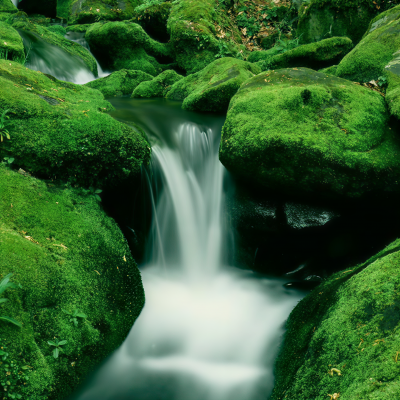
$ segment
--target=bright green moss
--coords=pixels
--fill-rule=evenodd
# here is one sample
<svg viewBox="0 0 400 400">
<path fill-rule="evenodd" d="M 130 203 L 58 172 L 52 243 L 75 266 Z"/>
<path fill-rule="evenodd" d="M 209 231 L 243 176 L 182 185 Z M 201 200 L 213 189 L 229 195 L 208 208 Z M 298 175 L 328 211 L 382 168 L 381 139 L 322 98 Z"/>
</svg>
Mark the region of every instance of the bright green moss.
<svg viewBox="0 0 400 400">
<path fill-rule="evenodd" d="M 63 38 L 66 34 L 66 30 L 63 26 L 59 25 L 53 25 L 48 27 L 48 30 L 62 36 Z"/>
<path fill-rule="evenodd" d="M 131 94 L 134 89 L 141 83 L 145 81 L 149 81 L 153 79 L 153 76 L 141 71 L 129 70 L 123 69 L 113 73 L 106 77 L 95 80 L 86 84 L 86 86 L 99 90 L 103 93 L 105 97 L 117 96 Z"/>
<path fill-rule="evenodd" d="M 398 192 L 400 188 L 398 181 L 400 170 L 400 148 L 398 136 L 387 127 L 388 116 L 384 98 L 377 92 L 345 80 L 304 68 L 278 70 L 260 74 L 244 83 L 232 99 L 222 134 L 219 160 L 233 173 L 264 188 L 298 195 L 310 193 L 320 196 L 336 196 L 359 197 L 371 192 L 376 194 L 382 191 Z"/>
<path fill-rule="evenodd" d="M 399 361 L 400 335 L 398 331 L 400 319 L 400 306 L 398 293 L 400 282 L 398 271 L 400 264 L 400 241 L 399 239 L 365 263 L 337 273 L 321 284 L 298 304 L 288 319 L 284 345 L 276 364 L 276 385 L 271 399 L 321 400 L 327 399 L 329 394 L 340 393 L 340 398 L 348 400 L 370 399 L 383 400 L 400 398 Z M 340 370 L 340 376 L 332 368 Z"/>
<path fill-rule="evenodd" d="M 315 69 L 322 68 L 337 63 L 352 49 L 353 45 L 351 39 L 343 37 L 335 37 L 300 46 L 281 54 L 271 55 L 271 51 L 257 52 L 262 54 L 252 57 L 252 59 L 258 58 L 260 60 L 264 60 L 259 63 L 260 67 L 264 70 L 292 67 L 305 67 Z M 251 61 L 250 56 L 248 61 Z"/>
<path fill-rule="evenodd" d="M 332 65 L 332 66 L 319 70 L 319 72 L 332 75 L 336 75 L 337 67 L 337 65 Z"/>
<path fill-rule="evenodd" d="M 66 28 L 66 31 L 69 32 L 78 32 L 82 33 L 87 31 L 87 29 L 92 25 L 90 24 L 83 24 L 81 25 L 71 25 Z"/>
<path fill-rule="evenodd" d="M 24 399 L 35 400 L 63 400 L 88 374 L 96 365 L 122 343 L 144 304 L 144 295 L 140 275 L 127 244 L 116 223 L 106 215 L 98 201 L 92 195 L 84 194 L 81 190 L 32 178 L 10 170 L 0 163 L 0 280 L 9 273 L 13 273 L 13 281 L 22 284 L 22 289 L 6 290 L 5 295 L 10 301 L 2 305 L 2 312 L 23 323 L 22 330 L 3 321 L 0 325 L 1 345 L 6 344 L 10 360 L 31 367 L 30 382 L 26 387 L 17 389 Z M 60 358 L 55 360 L 47 341 L 56 339 L 68 341 Z M 77 308 L 87 315 L 87 319 L 80 319 L 78 326 L 74 326 L 69 317 L 62 309 L 70 312 Z"/>
<path fill-rule="evenodd" d="M 0 50 L 1 58 L 12 60 L 16 60 L 20 61 L 25 59 L 24 46 L 21 38 L 17 31 L 5 22 L 0 22 Z"/>
<path fill-rule="evenodd" d="M 17 12 L 18 10 L 14 5 L 11 0 L 0 0 L 0 12 L 6 12 L 8 13 L 13 12 Z"/>
<path fill-rule="evenodd" d="M 130 22 L 124 21 L 120 22 L 97 23 L 92 25 L 87 31 L 85 36 L 93 53 L 101 60 L 105 67 L 117 70 L 122 69 L 139 70 L 154 76 L 162 71 L 160 63 L 155 58 L 168 56 L 169 50 L 167 45 L 158 42 L 150 38 L 140 25 Z"/>
<path fill-rule="evenodd" d="M 370 0 L 312 0 L 309 2 L 304 2 L 299 10 L 299 20 L 297 34 L 302 43 L 306 43 L 315 42 L 331 36 L 342 36 L 349 37 L 355 43 L 359 42 L 363 36 L 371 20 L 380 12 L 398 2 L 398 0 L 390 2 L 383 0 L 370 1 Z"/>
<path fill-rule="evenodd" d="M 162 73 L 150 81 L 147 80 L 141 83 L 134 89 L 131 97 L 136 98 L 143 98 L 164 97 L 174 83 L 179 82 L 184 77 L 171 70 L 167 70 Z"/>
<path fill-rule="evenodd" d="M 360 82 L 368 82 L 372 80 L 377 80 L 379 76 L 383 75 L 384 68 L 393 58 L 393 54 L 400 49 L 400 5 L 376 17 L 371 23 L 366 35 L 356 47 L 346 56 L 343 59 L 338 66 L 337 71 L 337 75 L 344 78 Z"/>
<path fill-rule="evenodd" d="M 261 72 L 261 69 L 255 64 L 227 57 L 215 61 L 202 70 L 194 74 L 190 75 L 174 84 L 171 89 L 167 94 L 167 98 L 175 100 L 183 100 L 182 108 L 188 110 L 218 112 L 223 112 L 227 110 L 230 101 L 243 82 L 256 74 Z"/>
<path fill-rule="evenodd" d="M 148 162 L 150 155 L 150 149 L 146 139 L 131 128 L 115 120 L 104 112 L 112 109 L 111 104 L 105 101 L 101 92 L 87 87 L 59 81 L 36 71 L 29 70 L 16 63 L 0 60 L 0 110 L 9 109 L 11 120 L 16 123 L 9 129 L 12 140 L 4 141 L 0 147 L 0 159 L 7 155 L 15 158 L 15 164 L 30 172 L 43 177 L 55 177 L 79 183 L 86 186 L 93 185 L 97 187 L 118 184 L 135 176 L 140 170 L 141 165 Z"/>
<path fill-rule="evenodd" d="M 241 51 L 245 50 L 244 46 L 241 46 L 236 43 L 241 43 L 241 38 L 238 29 L 226 15 L 222 12 L 217 11 L 218 5 L 216 0 L 181 0 L 178 2 L 174 2 L 168 22 L 167 28 L 171 38 L 171 44 L 173 48 L 174 56 L 177 61 L 178 65 L 189 73 L 193 73 L 199 71 L 215 60 L 215 56 L 220 53 L 223 43 L 227 46 L 232 55 L 236 55 Z M 227 40 L 226 31 L 232 38 L 232 40 Z"/>
</svg>

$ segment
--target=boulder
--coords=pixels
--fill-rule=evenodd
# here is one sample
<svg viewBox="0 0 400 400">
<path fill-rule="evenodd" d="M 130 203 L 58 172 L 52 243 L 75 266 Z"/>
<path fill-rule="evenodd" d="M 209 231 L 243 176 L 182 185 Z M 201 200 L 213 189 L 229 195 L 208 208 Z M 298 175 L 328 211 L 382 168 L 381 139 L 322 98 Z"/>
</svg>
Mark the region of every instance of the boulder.
<svg viewBox="0 0 400 400">
<path fill-rule="evenodd" d="M 262 73 L 246 81 L 232 99 L 222 133 L 220 152 L 220 161 L 235 175 L 262 188 L 298 196 L 312 193 L 316 196 L 343 198 L 356 198 L 368 194 L 380 195 L 384 192 L 398 193 L 400 189 L 398 182 L 400 170 L 400 146 L 398 137 L 388 126 L 388 114 L 383 96 L 379 93 L 346 80 L 304 68 L 292 68 Z"/>
<path fill-rule="evenodd" d="M 172 70 L 167 70 L 162 73 L 150 81 L 148 80 L 142 82 L 134 89 L 131 97 L 136 98 L 143 98 L 164 97 L 166 93 L 170 90 L 171 86 L 182 79 L 183 79 L 183 76 L 178 74 Z"/>
<path fill-rule="evenodd" d="M 0 0 L 0 12 L 11 13 L 16 13 L 18 10 L 12 2 L 11 0 Z"/>
<path fill-rule="evenodd" d="M 299 10 L 299 19 L 297 32 L 296 32 L 302 43 L 309 43 L 319 41 L 328 37 L 337 36 L 343 36 L 348 37 L 355 43 L 361 40 L 371 20 L 380 12 L 399 1 L 395 0 L 389 3 L 383 0 L 379 0 L 372 2 L 368 0 L 338 0 L 334 1 L 326 0 L 311 0 L 306 2 L 303 2 Z"/>
<path fill-rule="evenodd" d="M 8 378 L 12 383 L 9 393 L 20 399 L 64 400 L 92 370 L 97 365 L 122 344 L 144 304 L 144 294 L 139 271 L 126 242 L 118 226 L 105 212 L 92 192 L 53 182 L 37 180 L 22 170 L 15 172 L 0 162 L 0 280 L 12 272 L 11 282 L 23 286 L 4 291 L 1 295 L 10 301 L 2 304 L 2 315 L 10 317 L 22 324 L 22 328 L 0 321 L 0 343 L 2 350 L 9 354 L 1 361 L 17 367 L 16 371 L 11 367 Z M 47 343 L 54 340 L 67 341 L 57 359 L 52 355 L 54 348 Z M 76 317 L 76 325 L 71 315 L 76 311 L 87 317 Z"/>
<path fill-rule="evenodd" d="M 4 22 L 0 22 L 0 53 L 2 54 L 2 58 L 12 60 L 21 61 L 25 61 L 25 54 L 24 49 L 23 42 L 20 36 L 17 31 L 8 24 Z"/>
<path fill-rule="evenodd" d="M 117 121 L 105 112 L 113 109 L 100 92 L 91 88 L 61 81 L 37 71 L 30 70 L 15 62 L 0 60 L 0 111 L 9 110 L 8 116 L 13 124 L 9 127 L 11 138 L 0 145 L 0 159 L 6 156 L 15 157 L 15 164 L 36 175 L 67 180 L 86 186 L 92 185 L 98 187 L 117 185 L 135 177 L 140 171 L 141 164 L 149 162 L 150 147 L 143 134 Z"/>
<path fill-rule="evenodd" d="M 167 94 L 167 98 L 177 100 L 183 100 L 182 109 L 197 111 L 225 112 L 231 99 L 237 91 L 242 83 L 251 77 L 261 72 L 260 67 L 255 64 L 228 57 L 225 57 L 214 61 L 201 71 L 190 75 L 174 84 L 171 89 Z"/>
<path fill-rule="evenodd" d="M 324 281 L 298 304 L 289 316 L 284 344 L 276 363 L 276 376 L 275 387 L 271 399 L 276 400 L 284 398 L 301 400 L 335 398 L 350 400 L 370 398 L 393 399 L 400 397 L 400 389 L 398 382 L 398 356 L 400 344 L 400 338 L 397 333 L 400 320 L 400 309 L 396 290 L 400 284 L 400 278 L 397 272 L 400 266 L 400 241 L 396 240 L 386 248 L 362 264 L 352 266 L 333 275 Z M 333 397 L 336 392 L 341 397 Z"/>
<path fill-rule="evenodd" d="M 256 58 L 259 63 L 260 67 L 264 70 L 292 67 L 305 67 L 314 69 L 318 69 L 330 66 L 338 62 L 352 49 L 353 45 L 351 39 L 343 37 L 335 37 L 333 38 L 325 39 L 318 42 L 302 45 L 293 49 L 280 54 L 273 55 L 270 51 L 253 52 L 248 60 L 253 63 Z"/>
<path fill-rule="evenodd" d="M 105 97 L 118 96 L 131 94 L 134 89 L 140 84 L 145 81 L 151 81 L 154 77 L 142 71 L 129 70 L 123 69 L 112 73 L 106 77 L 95 80 L 90 82 L 85 85 L 94 89 L 101 91 Z"/>
<path fill-rule="evenodd" d="M 370 25 L 365 35 L 358 45 L 348 54 L 345 56 L 338 66 L 336 72 L 337 76 L 359 82 L 368 82 L 372 80 L 377 80 L 384 72 L 386 65 L 395 58 L 394 53 L 400 50 L 400 6 L 397 6 L 381 14 L 371 21 Z"/>
<path fill-rule="evenodd" d="M 91 50 L 105 68 L 116 70 L 122 69 L 139 70 L 154 76 L 158 75 L 162 71 L 160 63 L 155 58 L 166 58 L 169 54 L 169 50 L 167 45 L 158 42 L 150 38 L 140 25 L 131 22 L 124 21 L 120 22 L 97 23 L 92 24 L 86 32 L 85 38 L 90 46 Z"/>
</svg>

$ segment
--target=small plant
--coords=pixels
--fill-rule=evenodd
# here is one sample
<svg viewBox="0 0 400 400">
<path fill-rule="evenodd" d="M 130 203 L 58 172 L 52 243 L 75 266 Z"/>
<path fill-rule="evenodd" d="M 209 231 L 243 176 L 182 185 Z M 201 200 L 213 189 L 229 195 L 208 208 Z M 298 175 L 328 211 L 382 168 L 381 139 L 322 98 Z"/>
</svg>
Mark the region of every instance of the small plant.
<svg viewBox="0 0 400 400">
<path fill-rule="evenodd" d="M 10 288 L 21 288 L 21 285 L 10 282 L 10 278 L 14 275 L 11 273 L 6 276 L 3 279 L 0 283 L 0 295 L 6 290 Z M 22 327 L 22 324 L 19 322 L 10 317 L 6 316 L 0 316 L 0 320 L 11 323 L 19 327 Z M 4 298 L 0 298 L 0 304 L 2 304 L 10 300 Z"/>
<path fill-rule="evenodd" d="M 87 318 L 86 314 L 85 314 L 81 312 L 77 309 L 76 309 L 71 313 L 63 309 L 62 311 L 67 314 L 71 316 L 71 318 L 69 321 L 74 323 L 75 326 L 78 326 L 78 318 L 82 318 L 83 319 Z"/>
<path fill-rule="evenodd" d="M 58 341 L 58 339 L 55 339 L 55 341 L 48 341 L 48 343 L 50 346 L 55 347 L 53 350 L 53 356 L 56 360 L 59 356 L 59 353 L 63 351 L 62 350 L 61 346 L 63 346 L 67 344 L 67 340 Z"/>
<path fill-rule="evenodd" d="M 14 162 L 14 158 L 12 157 L 4 157 L 4 161 L 9 164 L 12 164 Z"/>
<path fill-rule="evenodd" d="M 98 195 L 102 193 L 102 190 L 101 189 L 97 189 L 92 187 L 89 188 L 89 193 L 93 196 L 94 196 L 95 199 L 101 202 L 101 197 Z"/>
<path fill-rule="evenodd" d="M 379 78 L 378 76 L 378 80 L 377 84 L 381 87 L 386 87 L 388 83 L 387 78 L 384 76 L 380 76 Z"/>
<path fill-rule="evenodd" d="M 7 119 L 9 119 L 9 115 L 8 117 L 7 114 L 9 111 L 10 110 L 4 110 L 0 118 L 0 140 L 2 143 L 5 136 L 8 139 L 10 139 L 10 135 L 8 131 L 7 127 L 13 124 L 13 122 L 8 122 Z"/>
</svg>

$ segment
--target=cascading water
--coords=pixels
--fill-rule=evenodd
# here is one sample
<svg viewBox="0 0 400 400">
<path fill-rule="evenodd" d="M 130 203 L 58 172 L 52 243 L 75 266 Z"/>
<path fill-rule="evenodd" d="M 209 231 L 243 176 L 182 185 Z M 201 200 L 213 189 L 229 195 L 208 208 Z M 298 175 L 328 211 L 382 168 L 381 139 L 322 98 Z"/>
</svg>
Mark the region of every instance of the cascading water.
<svg viewBox="0 0 400 400">
<path fill-rule="evenodd" d="M 282 282 L 258 277 L 254 274 L 224 266 L 226 243 L 226 234 L 222 217 L 224 205 L 223 186 L 224 169 L 218 159 L 219 128 L 202 128 L 195 123 L 185 122 L 173 127 L 167 139 L 159 136 L 153 148 L 152 162 L 153 178 L 153 198 L 155 209 L 148 260 L 142 270 L 146 299 L 145 307 L 124 343 L 94 375 L 74 399 L 85 400 L 247 400 L 265 399 L 271 391 L 273 383 L 272 367 L 277 351 L 284 321 L 301 296 L 282 287 Z M 151 125 L 156 118 L 153 111 Z"/>
<path fill-rule="evenodd" d="M 18 7 L 19 1 L 20 0 L 12 0 L 12 2 L 14 5 L 14 6 Z"/>
</svg>

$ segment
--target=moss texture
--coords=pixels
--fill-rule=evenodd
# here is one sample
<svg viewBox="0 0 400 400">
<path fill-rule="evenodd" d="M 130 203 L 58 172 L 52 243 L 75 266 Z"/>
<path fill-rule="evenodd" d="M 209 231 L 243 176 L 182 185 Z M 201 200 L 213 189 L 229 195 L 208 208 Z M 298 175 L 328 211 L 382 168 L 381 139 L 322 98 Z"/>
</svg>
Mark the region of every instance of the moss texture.
<svg viewBox="0 0 400 400">
<path fill-rule="evenodd" d="M 130 254 L 128 246 L 116 223 L 107 216 L 94 196 L 85 194 L 80 190 L 43 181 L 12 171 L 0 163 L 0 280 L 9 273 L 14 273 L 12 280 L 21 284 L 23 289 L 9 289 L 4 294 L 10 301 L 2 305 L 2 313 L 24 323 L 22 328 L 2 322 L 0 326 L 1 346 L 7 345 L 8 359 L 21 366 L 28 365 L 30 380 L 26 386 L 18 385 L 14 393 L 22 395 L 22 399 L 37 400 L 63 400 L 96 365 L 122 343 L 143 306 L 144 296 L 140 275 L 135 262 Z M 58 359 L 53 358 L 52 349 L 46 342 L 55 338 L 68 341 Z M 61 310 L 72 312 L 77 308 L 87 315 L 87 319 L 79 319 L 77 327 L 70 321 L 71 317 Z"/>
<path fill-rule="evenodd" d="M 23 42 L 20 36 L 17 31 L 8 24 L 4 22 L 0 22 L 0 51 L 2 54 L 2 58 L 13 60 L 25 60 L 25 55 Z"/>
<path fill-rule="evenodd" d="M 71 25 L 66 28 L 66 31 L 69 32 L 78 32 L 82 33 L 87 31 L 87 29 L 92 25 L 90 24 L 78 24 L 76 25 Z"/>
<path fill-rule="evenodd" d="M 141 83 L 134 89 L 131 97 L 136 98 L 143 98 L 164 97 L 171 87 L 175 83 L 180 81 L 184 77 L 171 70 L 167 70 L 162 73 L 150 81 L 147 80 Z"/>
<path fill-rule="evenodd" d="M 21 15 L 17 15 L 14 19 L 12 26 L 16 29 L 27 32 L 43 40 L 48 43 L 59 47 L 66 52 L 83 60 L 85 64 L 93 73 L 96 77 L 98 74 L 96 60 L 88 50 L 82 46 L 65 38 L 61 35 L 43 26 L 30 23 L 26 16 Z"/>
<path fill-rule="evenodd" d="M 116 70 L 122 69 L 139 70 L 154 76 L 158 75 L 162 70 L 161 66 L 155 57 L 162 57 L 168 56 L 169 52 L 168 46 L 158 42 L 150 38 L 140 25 L 131 22 L 123 21 L 119 22 L 97 23 L 92 25 L 87 31 L 85 36 L 93 53 L 103 63 L 106 68 L 110 68 Z"/>
<path fill-rule="evenodd" d="M 180 67 L 189 73 L 193 73 L 199 71 L 215 60 L 215 56 L 221 53 L 221 46 L 226 45 L 224 49 L 224 56 L 228 52 L 235 56 L 239 53 L 244 51 L 245 47 L 241 45 L 241 37 L 237 27 L 232 22 L 223 12 L 218 12 L 218 4 L 216 0 L 181 0 L 178 2 L 174 2 L 172 8 L 167 27 L 171 38 L 171 43 L 173 50 L 175 59 Z M 226 34 L 226 31 L 230 36 L 229 40 Z"/>
<path fill-rule="evenodd" d="M 400 49 L 400 6 L 397 6 L 376 17 L 371 23 L 367 33 L 361 41 L 339 64 L 337 70 L 337 75 L 344 78 L 360 82 L 368 82 L 376 79 L 383 74 L 384 67 L 393 59 L 393 54 Z"/>
<path fill-rule="evenodd" d="M 78 0 L 57 0 L 57 17 L 65 19 L 71 24 L 82 24 L 98 22 L 99 20 L 110 21 L 131 19 L 134 15 L 134 9 L 143 2 L 139 0 L 86 0 L 82 1 Z"/>
<path fill-rule="evenodd" d="M 0 0 L 0 12 L 6 12 L 8 13 L 13 12 L 17 12 L 18 10 L 14 5 L 11 0 Z"/>
<path fill-rule="evenodd" d="M 101 92 L 87 87 L 56 80 L 37 71 L 29 70 L 17 63 L 0 60 L 0 110 L 10 109 L 10 118 L 14 123 L 9 129 L 12 140 L 8 140 L 0 146 L 0 157 L 11 156 L 15 158 L 15 163 L 30 172 L 46 177 L 55 177 L 72 181 L 86 186 L 93 185 L 100 187 L 117 184 L 136 176 L 142 164 L 148 162 L 150 155 L 150 149 L 146 139 L 139 133 L 104 113 L 112 108 L 111 104 L 105 101 Z"/>
<path fill-rule="evenodd" d="M 153 79 L 153 76 L 141 71 L 130 70 L 122 69 L 122 70 L 114 72 L 108 76 L 103 78 L 98 79 L 90 82 L 85 85 L 94 89 L 96 89 L 102 92 L 104 96 L 108 97 L 126 95 L 131 94 L 134 89 L 141 83 L 145 81 L 149 81 Z"/>
<path fill-rule="evenodd" d="M 271 400 L 286 399 L 308 400 L 313 399 L 318 400 L 327 399 L 329 394 L 340 393 L 340 397 L 347 400 L 366 399 L 386 400 L 400 398 L 399 360 L 400 335 L 398 331 L 400 319 L 400 306 L 398 292 L 400 285 L 400 278 L 397 272 L 400 265 L 400 240 L 397 240 L 365 263 L 334 274 L 300 302 L 292 312 L 287 323 L 287 331 L 284 345 L 276 365 L 276 385 Z"/>
<path fill-rule="evenodd" d="M 398 3 L 398 1 L 387 2 L 384 0 L 378 0 L 374 1 L 366 0 L 312 0 L 309 2 L 304 2 L 299 10 L 299 20 L 297 34 L 303 44 L 321 40 L 331 36 L 345 36 L 350 38 L 354 43 L 358 43 L 367 29 L 370 22 L 376 15 L 392 5 Z"/>
<path fill-rule="evenodd" d="M 383 96 L 379 93 L 343 79 L 304 68 L 278 70 L 260 74 L 244 83 L 232 99 L 222 134 L 220 153 L 220 160 L 230 171 L 261 187 L 297 195 L 311 193 L 318 196 L 359 197 L 368 193 L 398 192 L 400 188 L 397 179 L 400 169 L 400 149 L 398 136 L 388 128 L 388 114 Z"/>
<path fill-rule="evenodd" d="M 325 39 L 318 42 L 300 46 L 281 54 L 271 55 L 271 52 L 263 51 L 256 55 L 248 57 L 250 62 L 253 59 L 263 60 L 259 64 L 263 71 L 271 69 L 294 67 L 305 67 L 315 69 L 323 68 L 339 62 L 352 48 L 353 46 L 351 39 L 343 37 L 335 37 L 333 38 Z"/>
<path fill-rule="evenodd" d="M 228 57 L 216 60 L 202 70 L 194 74 L 190 75 L 174 84 L 171 89 L 167 94 L 167 98 L 177 100 L 183 100 L 182 108 L 188 110 L 218 112 L 223 112 L 227 110 L 230 101 L 243 82 L 256 74 L 260 73 L 261 69 L 255 64 Z"/>
<path fill-rule="evenodd" d="M 48 30 L 61 36 L 64 37 L 66 34 L 67 33 L 66 28 L 60 25 L 53 25 L 48 27 Z"/>
</svg>

